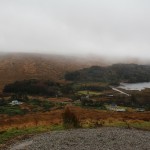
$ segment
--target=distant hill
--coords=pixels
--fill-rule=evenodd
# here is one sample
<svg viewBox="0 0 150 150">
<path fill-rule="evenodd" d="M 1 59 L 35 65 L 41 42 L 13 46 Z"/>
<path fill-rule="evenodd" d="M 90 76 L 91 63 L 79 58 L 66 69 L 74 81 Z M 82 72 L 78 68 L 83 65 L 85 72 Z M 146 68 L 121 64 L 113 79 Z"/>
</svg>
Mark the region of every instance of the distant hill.
<svg viewBox="0 0 150 150">
<path fill-rule="evenodd" d="M 14 53 L 8 54 L 0 54 L 0 91 L 2 90 L 5 84 L 11 83 L 17 80 L 32 79 L 37 79 L 52 80 L 56 81 L 65 79 L 64 78 L 64 74 L 68 71 L 72 71 L 87 67 L 94 65 L 103 65 L 102 60 L 97 61 L 91 57 L 91 59 L 87 59 L 82 57 L 64 56 L 60 55 L 50 55 L 32 54 Z"/>
<path fill-rule="evenodd" d="M 106 82 L 114 84 L 118 84 L 120 82 L 145 82 L 150 81 L 150 65 L 146 65 L 128 64 L 115 64 L 115 65 L 104 67 L 97 66 L 93 66 L 89 68 L 85 68 L 80 70 L 68 73 L 65 75 L 65 79 L 70 81 L 91 82 L 98 82 L 96 81 L 102 82 Z"/>
<path fill-rule="evenodd" d="M 0 92 L 6 84 L 11 83 L 12 83 L 18 80 L 31 79 L 40 79 L 58 81 L 64 81 L 64 76 L 67 72 L 71 72 L 82 69 L 82 70 L 78 72 L 84 72 L 82 76 L 80 76 L 84 78 L 80 79 L 81 80 L 91 80 L 91 77 L 92 73 L 88 74 L 87 72 L 86 74 L 86 70 L 96 70 L 92 67 L 90 66 L 106 66 L 114 63 L 115 62 L 119 63 L 117 62 L 136 63 L 143 63 L 136 59 L 131 59 L 133 58 L 125 59 L 111 59 L 98 56 L 90 55 L 86 56 L 74 56 L 54 55 L 50 54 L 46 55 L 47 54 L 17 53 L 0 53 Z M 93 80 L 97 80 L 100 76 L 101 78 L 101 74 L 94 74 L 99 77 L 97 79 L 97 77 Z M 91 68 L 87 69 L 82 68 L 89 68 L 87 67 L 91 67 Z M 104 68 L 98 67 L 103 70 Z M 85 76 L 88 75 L 89 77 Z"/>
</svg>

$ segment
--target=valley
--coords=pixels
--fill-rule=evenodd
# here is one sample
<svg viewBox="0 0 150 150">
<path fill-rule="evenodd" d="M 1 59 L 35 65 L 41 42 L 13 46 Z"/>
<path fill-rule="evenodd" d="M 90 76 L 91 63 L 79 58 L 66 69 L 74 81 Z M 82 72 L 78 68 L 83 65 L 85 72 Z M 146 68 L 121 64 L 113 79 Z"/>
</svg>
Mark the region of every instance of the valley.
<svg viewBox="0 0 150 150">
<path fill-rule="evenodd" d="M 91 63 L 81 65 L 81 62 L 75 65 L 67 62 L 67 60 L 63 58 L 63 63 L 57 62 L 52 62 L 53 59 L 46 58 L 41 58 L 40 62 L 36 59 L 33 64 L 32 58 L 24 56 L 21 60 L 18 58 L 19 63 L 17 63 L 16 72 L 10 70 L 15 68 L 10 67 L 10 62 L 5 62 L 7 67 L 2 70 L 4 74 L 6 68 L 11 72 L 5 76 L 1 74 L 2 78 L 7 79 L 0 82 L 4 82 L 0 98 L 0 142 L 1 144 L 5 143 L 14 137 L 23 136 L 60 129 L 81 128 L 114 127 L 145 130 L 150 130 L 150 88 L 144 88 L 140 90 L 132 90 L 119 87 L 120 82 L 127 81 L 125 82 L 134 81 L 134 83 L 142 81 L 149 81 L 150 77 L 149 66 L 128 64 L 118 64 L 107 67 L 101 66 L 94 66 L 90 67 Z M 67 122 L 68 119 L 73 121 Z M 146 74 L 146 78 L 142 77 Z M 12 65 L 15 62 L 11 62 Z M 64 116 L 65 112 L 67 116 Z"/>
</svg>

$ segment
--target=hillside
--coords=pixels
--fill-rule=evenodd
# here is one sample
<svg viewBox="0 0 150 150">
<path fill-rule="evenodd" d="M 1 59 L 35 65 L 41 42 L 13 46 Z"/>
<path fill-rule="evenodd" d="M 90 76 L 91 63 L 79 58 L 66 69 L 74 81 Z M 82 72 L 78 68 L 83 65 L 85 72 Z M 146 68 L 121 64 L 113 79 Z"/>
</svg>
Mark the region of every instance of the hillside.
<svg viewBox="0 0 150 150">
<path fill-rule="evenodd" d="M 64 78 L 64 74 L 68 71 L 72 71 L 98 64 L 101 65 L 103 64 L 102 61 L 97 61 L 93 59 L 89 59 L 78 57 L 69 56 L 57 55 L 50 55 L 30 54 L 16 53 L 12 53 L 10 54 L 4 54 L 0 55 L 0 89 L 1 91 L 5 84 L 11 83 L 17 80 L 30 79 L 44 79 L 49 80 L 61 80 Z"/>
<path fill-rule="evenodd" d="M 78 72 L 84 72 L 81 80 L 89 80 L 91 74 L 92 73 L 88 74 L 85 72 L 89 69 L 82 69 L 85 68 L 91 67 L 90 69 L 88 70 L 96 70 L 92 67 L 91 66 L 99 65 L 97 66 L 106 66 L 111 64 L 121 62 L 119 61 L 126 63 L 139 63 L 137 64 L 145 63 L 149 63 L 147 62 L 137 61 L 137 59 L 131 59 L 131 58 L 119 60 L 115 59 L 107 59 L 103 57 L 90 55 L 86 56 L 74 56 L 54 55 L 50 54 L 46 55 L 47 54 L 17 53 L 0 53 L 0 92 L 6 84 L 15 82 L 16 80 L 33 79 L 40 79 L 57 81 L 60 80 L 64 80 L 64 75 L 68 72 L 73 72 L 77 70 L 81 70 Z M 98 74 L 94 72 L 95 76 L 94 77 L 96 79 L 95 77 Z M 99 78 L 100 74 L 99 73 L 98 78 Z M 89 75 L 87 76 L 85 78 L 85 75 Z"/>
<path fill-rule="evenodd" d="M 93 66 L 89 68 L 85 68 L 80 70 L 68 73 L 65 76 L 66 80 L 74 81 L 87 82 L 91 81 L 92 82 L 105 82 L 117 84 L 120 82 L 149 82 L 150 80 L 150 65 L 146 65 L 128 64 L 116 64 L 114 65 L 105 67 L 97 66 Z"/>
</svg>

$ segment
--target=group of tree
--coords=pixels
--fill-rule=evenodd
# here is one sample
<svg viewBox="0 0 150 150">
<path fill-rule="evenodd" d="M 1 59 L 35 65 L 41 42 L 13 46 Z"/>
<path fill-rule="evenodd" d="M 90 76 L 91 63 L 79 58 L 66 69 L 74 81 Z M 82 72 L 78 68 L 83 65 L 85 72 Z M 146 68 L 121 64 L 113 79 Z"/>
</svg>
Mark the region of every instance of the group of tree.
<svg viewBox="0 0 150 150">
<path fill-rule="evenodd" d="M 74 92 L 74 90 L 72 84 L 68 83 L 69 84 L 54 82 L 55 81 L 45 80 L 30 79 L 28 80 L 16 81 L 16 82 L 9 84 L 5 85 L 4 90 L 3 88 L 3 93 L 13 93 L 17 95 L 18 96 L 14 99 L 25 99 L 27 98 L 26 95 L 45 95 L 53 97 L 60 96 L 60 97 L 64 95 L 71 94 L 75 93 Z M 24 98 L 21 97 L 23 96 Z"/>
<path fill-rule="evenodd" d="M 112 84 L 119 84 L 119 83 L 124 81 L 127 82 L 133 82 L 131 83 L 138 82 L 146 82 L 150 81 L 150 65 L 146 65 L 128 64 L 116 64 L 114 65 L 105 67 L 97 66 L 93 66 L 89 68 L 86 68 L 72 72 L 70 72 L 66 73 L 65 78 L 66 80 L 78 82 L 106 82 Z"/>
<path fill-rule="evenodd" d="M 32 79 L 30 80 L 16 81 L 16 82 L 6 85 L 3 90 L 4 93 L 14 93 L 19 94 L 20 92 L 22 96 L 22 94 L 37 95 L 44 95 L 55 96 L 61 94 L 62 89 L 62 85 L 56 82 L 51 81 L 47 81 Z"/>
</svg>

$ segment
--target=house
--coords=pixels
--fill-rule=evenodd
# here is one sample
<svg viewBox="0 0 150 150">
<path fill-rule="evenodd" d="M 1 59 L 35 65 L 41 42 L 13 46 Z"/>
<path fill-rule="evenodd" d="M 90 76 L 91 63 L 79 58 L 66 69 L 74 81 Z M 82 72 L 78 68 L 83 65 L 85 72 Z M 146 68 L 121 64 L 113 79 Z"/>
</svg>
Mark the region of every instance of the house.
<svg viewBox="0 0 150 150">
<path fill-rule="evenodd" d="M 108 111 L 109 110 L 119 112 L 125 112 L 127 110 L 124 108 L 119 108 L 117 105 L 113 104 L 109 106 L 107 106 Z"/>
<path fill-rule="evenodd" d="M 117 108 L 116 111 L 119 112 L 125 112 L 127 110 L 123 108 Z"/>
<path fill-rule="evenodd" d="M 19 100 L 14 100 L 9 104 L 14 105 L 21 105 L 23 103 L 18 101 Z"/>
<path fill-rule="evenodd" d="M 136 111 L 139 112 L 144 112 L 146 110 L 143 108 L 137 108 Z"/>
</svg>

